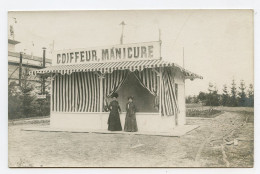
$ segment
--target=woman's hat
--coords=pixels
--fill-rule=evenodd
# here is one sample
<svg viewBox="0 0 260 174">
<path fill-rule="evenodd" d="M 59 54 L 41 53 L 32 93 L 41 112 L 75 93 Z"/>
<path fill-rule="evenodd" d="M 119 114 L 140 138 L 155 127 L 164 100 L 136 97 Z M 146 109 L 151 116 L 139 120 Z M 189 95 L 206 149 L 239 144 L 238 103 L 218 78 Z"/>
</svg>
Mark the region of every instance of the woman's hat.
<svg viewBox="0 0 260 174">
<path fill-rule="evenodd" d="M 133 96 L 130 96 L 129 95 L 128 100 L 131 99 L 133 100 L 135 98 Z"/>
<path fill-rule="evenodd" d="M 111 96 L 111 98 L 115 98 L 113 97 L 118 98 L 118 94 L 117 93 L 113 93 Z"/>
</svg>

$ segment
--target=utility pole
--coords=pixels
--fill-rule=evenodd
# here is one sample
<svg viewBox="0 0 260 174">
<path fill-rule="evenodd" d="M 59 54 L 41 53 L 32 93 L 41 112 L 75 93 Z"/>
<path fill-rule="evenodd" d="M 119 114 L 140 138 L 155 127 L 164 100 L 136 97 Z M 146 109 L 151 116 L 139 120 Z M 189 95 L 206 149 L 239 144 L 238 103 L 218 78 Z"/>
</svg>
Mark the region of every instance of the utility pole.
<svg viewBox="0 0 260 174">
<path fill-rule="evenodd" d="M 23 52 L 20 52 L 20 57 L 19 70 L 19 86 L 21 86 L 21 82 L 22 78 L 21 80 L 22 76 L 22 62 L 23 56 Z"/>
<path fill-rule="evenodd" d="M 159 39 L 160 49 L 159 47 L 160 51 L 160 54 L 159 52 L 160 56 L 160 59 L 162 59 L 161 52 L 161 47 L 162 43 L 161 36 L 161 31 L 159 27 Z"/>
<path fill-rule="evenodd" d="M 185 64 L 184 59 L 184 46 L 183 48 L 183 68 L 185 68 L 185 65 L 184 62 Z"/>
<path fill-rule="evenodd" d="M 42 78 L 42 95 L 46 94 L 45 93 L 45 76 L 43 73 Z M 43 62 L 42 67 L 45 68 L 45 63 L 46 49 L 45 47 L 41 48 L 43 49 Z"/>
<path fill-rule="evenodd" d="M 120 44 L 123 44 L 124 30 L 124 26 L 126 25 L 124 21 L 123 21 L 118 25 L 122 25 L 122 29 L 120 41 Z"/>
</svg>

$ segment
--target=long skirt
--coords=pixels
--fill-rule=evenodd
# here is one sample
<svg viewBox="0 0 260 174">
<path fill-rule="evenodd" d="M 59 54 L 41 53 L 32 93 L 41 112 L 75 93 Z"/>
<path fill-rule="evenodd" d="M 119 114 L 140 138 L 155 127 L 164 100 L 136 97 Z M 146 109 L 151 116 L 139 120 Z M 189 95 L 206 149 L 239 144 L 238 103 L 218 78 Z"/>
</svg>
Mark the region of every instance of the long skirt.
<svg viewBox="0 0 260 174">
<path fill-rule="evenodd" d="M 135 114 L 129 115 L 131 114 L 126 114 L 125 122 L 124 131 L 129 132 L 136 132 L 138 131 L 136 119 L 136 115 Z"/>
<path fill-rule="evenodd" d="M 108 124 L 108 130 L 113 131 L 122 131 L 122 128 L 120 119 L 119 114 L 120 113 L 116 112 L 111 111 L 109 115 Z"/>
</svg>

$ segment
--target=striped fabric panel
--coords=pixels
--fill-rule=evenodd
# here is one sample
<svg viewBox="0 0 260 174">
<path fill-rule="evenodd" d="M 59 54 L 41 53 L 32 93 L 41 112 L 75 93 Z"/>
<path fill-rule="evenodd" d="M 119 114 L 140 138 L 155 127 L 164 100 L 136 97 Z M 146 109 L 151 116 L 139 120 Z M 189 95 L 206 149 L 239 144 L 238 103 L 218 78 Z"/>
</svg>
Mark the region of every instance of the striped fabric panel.
<svg viewBox="0 0 260 174">
<path fill-rule="evenodd" d="M 163 85 L 162 96 L 162 109 L 163 115 L 175 115 L 177 118 L 179 111 L 178 103 L 177 101 L 175 91 L 175 87 L 173 74 L 170 70 L 165 68 L 163 71 L 162 78 Z"/>
<path fill-rule="evenodd" d="M 174 79 L 172 71 L 170 69 L 164 68 L 164 69 L 162 73 L 162 86 L 161 99 L 162 115 L 173 115 L 177 116 L 178 112 L 178 103 L 176 98 L 175 89 Z M 145 69 L 142 71 L 135 71 L 134 74 L 137 78 L 141 85 L 148 90 L 151 94 L 155 96 L 155 95 L 159 96 L 159 87 L 160 83 L 156 73 L 150 69 Z"/>
<path fill-rule="evenodd" d="M 112 73 L 108 74 L 106 74 L 104 80 L 103 78 L 103 83 L 104 95 L 105 97 L 109 97 L 120 88 L 127 78 L 129 74 L 129 71 L 121 71 L 117 70 Z"/>
<path fill-rule="evenodd" d="M 56 76 L 52 84 L 52 93 L 53 91 L 52 100 L 52 110 L 55 112 L 99 112 L 100 101 L 100 82 L 97 75 L 93 72 L 77 72 L 70 75 L 62 75 L 60 74 Z M 177 117 L 179 110 L 178 103 L 176 98 L 174 81 L 173 74 L 170 70 L 165 68 L 163 71 L 162 80 L 163 85 L 161 99 L 162 115 L 174 115 Z M 104 99 L 111 96 L 115 92 L 121 87 L 127 78 L 130 72 L 125 70 L 121 71 L 117 70 L 110 74 L 106 74 L 103 80 L 103 93 Z M 137 78 L 143 87 L 145 87 L 153 95 L 159 95 L 159 81 L 156 73 L 151 70 L 153 69 L 145 69 L 142 71 L 135 71 L 134 73 Z"/>
<path fill-rule="evenodd" d="M 148 89 L 148 90 L 151 94 L 155 96 L 156 94 L 158 97 L 159 93 L 159 80 L 158 80 L 156 72 L 152 71 L 152 69 L 145 69 L 142 71 L 137 71 L 137 69 L 134 73 L 135 76 L 143 87 L 147 89 Z"/>
<path fill-rule="evenodd" d="M 121 87 L 124 83 L 128 76 L 130 72 L 127 70 L 116 70 L 109 74 L 107 73 L 103 79 L 103 95 L 104 99 L 103 102 L 103 106 L 106 105 L 106 98 L 109 97 Z"/>
<path fill-rule="evenodd" d="M 70 75 L 65 74 L 65 75 L 58 74 L 55 78 L 52 84 L 52 93 L 53 91 L 52 100 L 52 111 L 57 112 L 99 112 L 100 99 L 99 94 L 100 96 L 99 88 L 100 90 L 100 82 L 97 75 L 93 72 L 77 72 Z"/>
</svg>

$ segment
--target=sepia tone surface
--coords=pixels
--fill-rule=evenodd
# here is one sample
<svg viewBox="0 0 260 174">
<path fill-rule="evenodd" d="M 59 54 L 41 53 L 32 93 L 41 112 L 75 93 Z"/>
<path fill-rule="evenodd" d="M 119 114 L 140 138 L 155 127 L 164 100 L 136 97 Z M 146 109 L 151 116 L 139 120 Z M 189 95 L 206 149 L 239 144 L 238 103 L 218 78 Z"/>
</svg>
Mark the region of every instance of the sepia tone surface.
<svg viewBox="0 0 260 174">
<path fill-rule="evenodd" d="M 254 138 L 253 113 L 252 109 L 244 109 L 246 108 L 232 110 L 223 107 L 224 113 L 215 118 L 202 119 L 198 118 L 188 119 L 188 124 L 195 124 L 201 127 L 181 137 L 169 137 L 138 135 L 97 134 L 80 133 L 54 132 L 20 131 L 22 128 L 45 125 L 50 123 L 48 119 L 37 120 L 29 120 L 9 123 L 9 167 L 240 167 L 253 167 L 254 151 Z M 235 146 L 232 144 L 228 145 L 223 142 L 223 138 L 227 138 L 231 143 L 235 138 L 239 139 L 239 143 Z"/>
<path fill-rule="evenodd" d="M 238 84 L 235 89 L 240 90 L 239 84 L 242 79 L 246 86 L 245 90 L 249 90 L 249 84 L 254 84 L 253 63 L 253 10 L 158 10 L 136 11 L 129 10 L 127 11 L 89 11 L 9 12 L 8 16 L 9 26 L 12 26 L 13 33 L 9 31 L 8 50 L 8 74 L 10 82 L 19 82 L 19 53 L 24 52 L 23 67 L 27 67 L 29 71 L 43 68 L 42 56 L 43 51 L 46 57 L 46 67 L 52 66 L 50 62 L 56 60 L 52 55 L 56 50 L 61 50 L 98 47 L 102 46 L 155 41 L 161 40 L 161 57 L 165 60 L 174 62 L 184 68 L 203 76 L 203 79 L 178 79 L 180 84 L 175 90 L 180 106 L 181 112 L 179 116 L 183 125 L 196 125 L 195 129 L 184 132 L 181 136 L 163 135 L 155 125 L 158 109 L 154 107 L 155 97 L 139 84 L 137 79 L 133 75 L 129 75 L 129 77 L 118 91 L 120 104 L 124 115 L 128 95 L 134 95 L 140 114 L 145 114 L 145 119 L 139 122 L 140 128 L 147 123 L 153 123 L 150 127 L 152 134 L 140 131 L 140 135 L 132 133 L 113 133 L 104 131 L 100 133 L 89 131 L 78 132 L 73 129 L 48 129 L 53 124 L 50 115 L 55 113 L 49 109 L 51 104 L 48 98 L 52 96 L 51 80 L 46 78 L 46 96 L 42 95 L 41 76 L 29 76 L 28 81 L 33 84 L 32 94 L 39 98 L 33 101 L 39 101 L 40 96 L 46 98 L 46 102 L 39 102 L 37 106 L 42 105 L 41 109 L 33 115 L 26 115 L 25 106 L 21 104 L 23 115 L 15 114 L 9 118 L 8 128 L 9 134 L 8 144 L 9 148 L 9 167 L 254 167 L 254 109 L 252 105 L 246 104 L 242 107 L 220 104 L 222 106 L 210 106 L 202 101 L 183 104 L 186 96 L 198 96 L 200 92 L 207 92 L 211 82 L 221 99 L 223 85 L 230 84 L 232 80 Z M 167 117 L 177 119 L 177 117 L 164 116 L 165 121 L 159 128 L 167 127 Z M 65 119 L 60 125 L 65 123 L 69 126 L 78 126 Z M 97 123 L 98 118 L 88 122 L 89 125 Z M 8 87 L 14 91 L 20 87 Z M 126 23 L 122 29 L 122 20 Z M 27 131 L 41 129 L 45 131 Z M 227 89 L 230 94 L 232 94 L 232 89 Z M 21 42 L 13 44 L 12 40 Z M 237 101 L 240 95 L 238 90 L 237 94 Z M 78 115 L 77 111 L 70 116 Z M 41 49 L 46 46 L 46 52 Z M 108 116 L 108 111 L 102 114 Z M 245 93 L 248 99 L 250 94 Z M 59 124 L 56 119 L 55 125 Z M 183 92 L 183 96 L 178 94 Z M 69 118 L 67 113 L 65 118 Z"/>
</svg>

